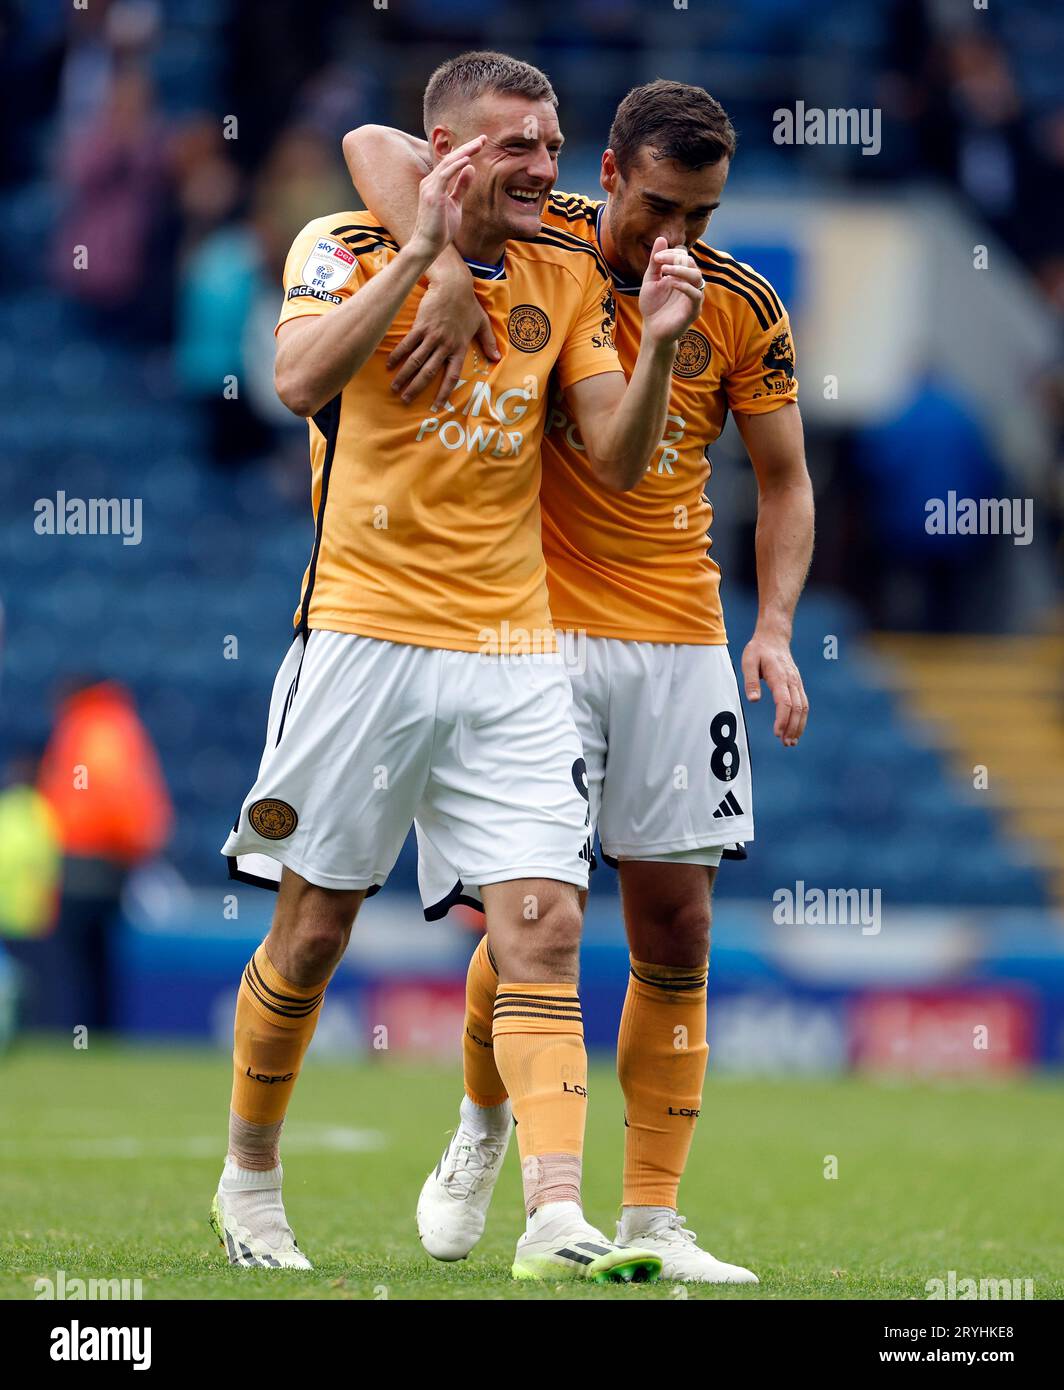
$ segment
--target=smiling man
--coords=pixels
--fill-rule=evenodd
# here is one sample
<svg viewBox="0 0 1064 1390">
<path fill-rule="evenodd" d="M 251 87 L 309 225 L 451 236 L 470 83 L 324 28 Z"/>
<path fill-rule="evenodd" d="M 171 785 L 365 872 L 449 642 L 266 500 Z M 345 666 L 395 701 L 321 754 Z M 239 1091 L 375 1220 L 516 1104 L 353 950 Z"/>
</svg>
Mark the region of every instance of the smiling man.
<svg viewBox="0 0 1064 1390">
<path fill-rule="evenodd" d="M 587 666 L 571 671 L 575 713 L 588 773 L 591 818 L 609 861 L 617 864 L 632 967 L 618 1038 L 618 1071 L 625 1099 L 623 1207 L 617 1236 L 660 1254 L 665 1279 L 756 1283 L 750 1270 L 721 1261 L 698 1246 L 678 1213 L 678 1191 L 700 1110 L 706 1061 L 707 983 L 712 887 L 725 847 L 753 838 L 749 756 L 738 688 L 728 655 L 716 564 L 709 556 L 708 448 L 732 410 L 758 480 L 758 622 L 741 660 L 747 699 L 758 700 L 764 678 L 775 701 L 775 734 L 791 748 L 804 732 L 808 705 L 789 644 L 793 616 L 812 553 L 813 494 L 805 464 L 790 324 L 777 295 L 763 276 L 702 240 L 723 193 L 735 148 L 735 133 L 721 105 L 699 87 L 658 80 L 629 92 L 616 113 L 600 169 L 605 201 L 554 193 L 544 213 L 545 228 L 577 235 L 610 266 L 618 354 L 626 372 L 634 367 L 643 328 L 639 284 L 659 239 L 689 250 L 705 279 L 705 308 L 681 339 L 673 367 L 667 424 L 642 481 L 621 496 L 597 488 L 584 430 L 563 397 L 553 410 L 545 443 L 541 503 L 552 616 L 560 629 L 586 635 Z M 511 1105 L 489 1040 L 498 964 L 487 940 L 475 952 L 468 975 L 464 1049 L 466 1093 L 454 1142 L 424 1186 L 417 1214 L 422 1241 L 439 1259 L 463 1258 L 478 1241 L 505 1150 Z M 433 297 L 394 361 L 403 390 L 446 392 L 469 338 L 487 329 L 459 259 L 447 252 L 435 265 Z M 344 138 L 349 169 L 367 202 L 393 230 L 409 222 L 428 162 L 424 143 L 382 127 L 366 127 Z M 419 826 L 423 891 L 445 904 L 463 889 L 430 829 Z"/>
<path fill-rule="evenodd" d="M 541 231 L 540 214 L 553 184 L 561 138 L 554 94 L 541 71 L 500 54 L 474 52 L 442 65 L 425 90 L 425 124 L 432 168 L 415 195 L 416 213 L 401 246 L 372 216 L 354 210 L 317 218 L 298 236 L 286 261 L 275 370 L 279 398 L 309 421 L 314 542 L 295 619 L 296 639 L 276 679 L 260 770 L 224 849 L 235 877 L 280 888 L 271 932 L 246 969 L 237 1002 L 228 1156 L 211 1215 L 232 1264 L 304 1268 L 281 1201 L 280 1130 L 327 988 L 365 894 L 385 882 L 416 815 L 460 877 L 480 891 L 502 987 L 491 995 L 496 1062 L 520 1125 L 527 1221 L 513 1264 L 515 1276 L 603 1280 L 654 1277 L 659 1257 L 611 1242 L 584 1220 L 579 1201 L 587 1067 L 576 983 L 581 889 L 586 888 L 589 856 L 586 779 L 568 683 L 551 627 L 539 525 L 540 450 L 552 373 L 583 432 L 591 471 L 604 490 L 632 487 L 643 474 L 662 431 L 677 341 L 702 307 L 702 277 L 687 254 L 659 238 L 642 284 L 642 338 L 627 382 L 612 345 L 609 272 L 594 246 L 566 231 Z M 408 336 L 426 297 L 425 273 L 451 241 L 478 306 L 504 350 L 489 357 L 467 345 L 460 371 L 436 409 L 416 390 L 408 407 L 393 390 L 386 360 Z"/>
</svg>

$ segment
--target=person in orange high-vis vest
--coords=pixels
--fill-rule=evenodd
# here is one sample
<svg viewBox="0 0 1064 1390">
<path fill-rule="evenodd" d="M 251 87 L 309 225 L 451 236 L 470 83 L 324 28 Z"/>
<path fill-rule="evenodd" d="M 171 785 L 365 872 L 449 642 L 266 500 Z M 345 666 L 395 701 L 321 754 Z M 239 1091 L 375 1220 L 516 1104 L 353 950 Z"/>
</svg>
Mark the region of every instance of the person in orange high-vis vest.
<svg viewBox="0 0 1064 1390">
<path fill-rule="evenodd" d="M 110 940 L 124 882 L 131 868 L 159 852 L 169 837 L 174 814 L 156 751 L 127 690 L 117 682 L 107 680 L 78 686 L 63 701 L 40 767 L 38 788 L 54 812 L 64 859 L 58 923 L 53 937 L 40 944 L 52 958 L 24 961 L 36 979 L 31 983 L 25 1020 L 34 1027 L 70 1028 L 80 1024 L 107 1029 L 113 1022 L 110 970 Z"/>
</svg>

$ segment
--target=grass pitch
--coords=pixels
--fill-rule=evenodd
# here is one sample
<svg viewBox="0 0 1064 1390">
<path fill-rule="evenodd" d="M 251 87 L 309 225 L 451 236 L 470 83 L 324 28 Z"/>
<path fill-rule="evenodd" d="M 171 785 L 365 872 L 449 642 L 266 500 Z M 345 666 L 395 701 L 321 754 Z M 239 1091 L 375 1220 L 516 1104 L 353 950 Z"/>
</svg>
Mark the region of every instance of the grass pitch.
<svg viewBox="0 0 1064 1390">
<path fill-rule="evenodd" d="M 309 1061 L 297 1090 L 284 1141 L 287 1213 L 314 1272 L 249 1271 L 229 1268 L 206 1220 L 221 1164 L 230 1081 L 228 1059 L 216 1052 L 92 1044 L 86 1051 L 30 1043 L 0 1059 L 0 1298 L 32 1299 L 38 1277 L 141 1279 L 144 1298 L 449 1299 L 577 1298 L 642 1300 L 680 1296 L 703 1299 L 924 1299 L 930 1278 L 1032 1278 L 1039 1298 L 1060 1298 L 1064 1213 L 1059 1197 L 1060 1154 L 1064 1149 L 1064 1091 L 1055 1080 L 975 1086 L 878 1084 L 868 1080 L 734 1080 L 710 1076 L 681 1202 L 690 1226 L 713 1253 L 759 1272 L 756 1288 L 533 1285 L 511 1281 L 509 1269 L 522 1221 L 516 1142 L 511 1147 L 484 1238 L 469 1261 L 441 1265 L 422 1253 L 413 1215 L 422 1179 L 444 1147 L 461 1096 L 458 1069 L 394 1063 L 385 1057 L 348 1065 Z M 607 1060 L 592 1066 L 584 1201 L 589 1218 L 611 1235 L 618 1210 L 623 1133 L 621 1095 Z M 833 1154 L 839 1176 L 825 1178 Z"/>
</svg>

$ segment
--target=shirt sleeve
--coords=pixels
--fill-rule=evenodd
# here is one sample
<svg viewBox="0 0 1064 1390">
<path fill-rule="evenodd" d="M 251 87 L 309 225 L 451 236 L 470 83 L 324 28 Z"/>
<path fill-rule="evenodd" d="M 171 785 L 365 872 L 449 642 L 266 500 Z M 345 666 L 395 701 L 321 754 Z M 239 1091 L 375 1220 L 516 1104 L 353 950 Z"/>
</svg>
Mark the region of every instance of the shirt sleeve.
<svg viewBox="0 0 1064 1390">
<path fill-rule="evenodd" d="M 582 301 L 577 317 L 570 330 L 557 362 L 556 373 L 559 387 L 563 391 L 580 381 L 604 373 L 623 372 L 614 344 L 615 304 L 612 282 L 603 277 L 596 263 L 589 259 Z"/>
<path fill-rule="evenodd" d="M 297 236 L 288 254 L 283 275 L 284 297 L 277 327 L 295 317 L 321 315 L 342 304 L 364 284 L 367 277 L 358 257 L 345 245 L 330 235 L 321 221 L 309 223 Z"/>
<path fill-rule="evenodd" d="M 736 330 L 736 363 L 725 375 L 724 383 L 730 410 L 748 414 L 768 413 L 787 403 L 796 401 L 798 396 L 798 380 L 796 374 L 796 355 L 788 315 L 784 310 L 777 320 L 766 328 L 756 315 L 744 306 Z"/>
</svg>

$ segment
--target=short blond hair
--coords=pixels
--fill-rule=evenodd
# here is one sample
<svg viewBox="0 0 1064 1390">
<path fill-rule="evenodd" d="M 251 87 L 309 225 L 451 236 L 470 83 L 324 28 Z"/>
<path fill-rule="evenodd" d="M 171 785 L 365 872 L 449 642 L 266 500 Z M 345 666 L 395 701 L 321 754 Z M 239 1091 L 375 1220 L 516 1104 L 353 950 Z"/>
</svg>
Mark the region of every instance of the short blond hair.
<svg viewBox="0 0 1064 1390">
<path fill-rule="evenodd" d="M 505 54 L 493 51 L 469 51 L 449 60 L 434 71 L 424 92 L 423 115 L 426 135 L 430 136 L 442 112 L 459 103 L 466 105 L 486 92 L 513 93 L 557 106 L 557 98 L 547 76 L 536 67 Z"/>
</svg>

